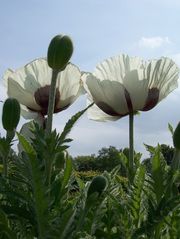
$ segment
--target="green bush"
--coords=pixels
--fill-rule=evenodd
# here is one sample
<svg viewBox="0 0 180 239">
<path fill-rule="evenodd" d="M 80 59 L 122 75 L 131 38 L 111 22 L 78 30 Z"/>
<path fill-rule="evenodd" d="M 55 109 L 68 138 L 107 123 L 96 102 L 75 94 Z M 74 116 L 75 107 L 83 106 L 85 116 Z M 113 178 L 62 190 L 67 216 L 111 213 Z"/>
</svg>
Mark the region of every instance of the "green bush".
<svg viewBox="0 0 180 239">
<path fill-rule="evenodd" d="M 18 155 L 11 149 L 13 142 L 7 138 L 0 138 L 0 151 L 1 163 L 3 166 L 0 176 L 0 238 L 11 239 L 29 239 L 33 238 L 44 239 L 76 239 L 85 238 L 102 239 L 106 238 L 113 239 L 138 239 L 142 238 L 175 239 L 179 238 L 180 232 L 180 199 L 179 195 L 180 175 L 179 168 L 173 167 L 173 160 L 179 160 L 175 156 L 169 166 L 163 155 L 163 147 L 148 147 L 151 154 L 151 166 L 150 170 L 140 160 L 140 154 L 135 154 L 135 160 L 133 181 L 129 181 L 129 175 L 122 177 L 122 169 L 126 171 L 128 155 L 122 152 L 117 153 L 114 148 L 104 149 L 99 153 L 97 161 L 101 170 L 97 171 L 78 171 L 74 169 L 73 161 L 65 151 L 69 148 L 67 144 L 71 141 L 67 136 L 75 122 L 86 111 L 82 111 L 74 116 L 66 125 L 62 133 L 58 134 L 55 130 L 46 136 L 45 130 L 37 124 L 31 129 L 33 136 L 30 143 L 23 135 L 17 133 L 18 139 L 23 148 L 22 153 Z M 117 159 L 120 163 L 115 167 L 111 168 L 116 155 L 118 155 Z M 103 159 L 107 159 L 104 162 L 108 169 L 107 171 L 103 170 Z M 100 184 L 96 182 L 97 178 L 103 179 Z M 91 188 L 92 193 L 88 193 Z"/>
</svg>

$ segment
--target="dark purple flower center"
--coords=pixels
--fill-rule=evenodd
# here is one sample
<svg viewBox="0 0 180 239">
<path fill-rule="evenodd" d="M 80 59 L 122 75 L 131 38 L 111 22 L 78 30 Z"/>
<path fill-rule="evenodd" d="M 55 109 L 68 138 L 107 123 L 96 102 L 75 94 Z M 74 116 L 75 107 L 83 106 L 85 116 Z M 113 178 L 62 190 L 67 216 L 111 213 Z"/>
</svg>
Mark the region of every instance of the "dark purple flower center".
<svg viewBox="0 0 180 239">
<path fill-rule="evenodd" d="M 128 108 L 128 113 L 123 115 L 115 111 L 111 106 L 104 102 L 98 102 L 96 103 L 99 108 L 107 114 L 113 116 L 117 116 L 121 117 L 125 116 L 131 112 L 134 112 L 133 106 L 129 92 L 125 89 L 124 88 L 124 92 L 126 101 Z M 145 111 L 151 110 L 152 108 L 156 106 L 159 100 L 159 90 L 157 88 L 153 88 L 148 90 L 148 94 L 145 105 L 144 105 L 143 109 L 138 109 L 140 110 Z M 135 109 L 135 110 L 139 110 L 137 109 Z"/>
<path fill-rule="evenodd" d="M 147 96 L 146 102 L 142 110 L 143 111 L 147 111 L 151 109 L 156 106 L 159 100 L 159 89 L 155 88 L 151 88 L 150 90 L 149 88 L 148 94 L 148 98 Z"/>
<path fill-rule="evenodd" d="M 36 89 L 38 90 L 34 93 L 34 97 L 36 102 L 41 108 L 41 110 L 37 111 L 40 113 L 44 116 L 47 115 L 48 110 L 49 96 L 50 89 L 50 85 L 46 85 L 46 86 Z M 60 99 L 60 93 L 58 89 L 56 89 L 55 100 L 54 113 L 61 111 L 57 108 L 57 105 Z M 30 110 L 38 112 L 36 111 L 38 110 L 31 109 L 33 108 L 28 107 Z"/>
<path fill-rule="evenodd" d="M 133 106 L 129 92 L 128 93 L 127 89 L 124 89 L 125 97 L 129 112 L 130 113 L 131 112 L 132 114 L 133 110 Z"/>
<path fill-rule="evenodd" d="M 111 116 L 122 116 L 120 114 L 116 112 L 113 108 L 106 103 L 104 102 L 98 102 L 96 103 L 99 108 L 107 114 Z"/>
</svg>

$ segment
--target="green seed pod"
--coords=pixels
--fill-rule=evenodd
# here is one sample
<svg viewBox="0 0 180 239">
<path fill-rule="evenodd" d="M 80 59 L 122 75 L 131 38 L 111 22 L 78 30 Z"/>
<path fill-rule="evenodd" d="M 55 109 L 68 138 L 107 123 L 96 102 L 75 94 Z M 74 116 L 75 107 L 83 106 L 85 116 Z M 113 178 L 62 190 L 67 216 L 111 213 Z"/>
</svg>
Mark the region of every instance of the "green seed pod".
<svg viewBox="0 0 180 239">
<path fill-rule="evenodd" d="M 17 126 L 19 122 L 20 118 L 20 105 L 18 101 L 14 98 L 8 98 L 4 103 L 3 107 L 2 120 L 3 128 L 8 131 L 13 131 Z"/>
<path fill-rule="evenodd" d="M 180 122 L 179 122 L 174 132 L 173 137 L 173 143 L 175 148 L 180 150 Z"/>
<path fill-rule="evenodd" d="M 88 189 L 87 196 L 88 197 L 93 193 L 98 192 L 100 194 L 102 193 L 106 186 L 106 184 L 107 182 L 105 177 L 103 176 L 98 176 L 94 177 Z"/>
<path fill-rule="evenodd" d="M 51 41 L 48 48 L 47 58 L 48 64 L 52 69 L 56 70 L 60 70 L 60 71 L 64 70 L 64 69 L 68 63 L 72 55 L 73 51 L 73 45 L 72 41 L 69 36 L 63 35 L 56 35 Z"/>
</svg>

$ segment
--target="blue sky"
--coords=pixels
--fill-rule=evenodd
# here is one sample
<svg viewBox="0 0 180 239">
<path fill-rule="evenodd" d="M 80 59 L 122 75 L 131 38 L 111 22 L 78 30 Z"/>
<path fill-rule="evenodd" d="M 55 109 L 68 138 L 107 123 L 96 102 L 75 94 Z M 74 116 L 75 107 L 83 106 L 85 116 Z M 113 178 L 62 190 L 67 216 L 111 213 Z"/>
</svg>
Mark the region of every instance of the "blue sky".
<svg viewBox="0 0 180 239">
<path fill-rule="evenodd" d="M 46 55 L 48 45 L 52 37 L 60 33 L 70 35 L 73 40 L 75 48 L 72 60 L 73 63 L 79 66 L 81 70 L 91 71 L 95 68 L 96 64 L 108 57 L 124 53 L 134 56 L 140 56 L 146 59 L 156 58 L 162 56 L 167 56 L 173 58 L 179 65 L 180 61 L 180 34 L 179 30 L 180 16 L 180 2 L 177 0 L 110 0 L 31 0 L 27 1 L 21 0 L 2 0 L 0 4 L 0 78 L 7 68 L 17 69 L 32 60 Z M 85 114 L 74 128 L 71 134 L 74 140 L 70 149 L 70 153 L 74 155 L 95 153 L 102 147 L 107 147 L 111 145 L 121 148 L 128 146 L 128 117 L 124 118 L 116 122 L 100 123 L 88 120 Z M 180 103 L 180 90 L 178 89 L 170 95 L 155 108 L 148 112 L 143 113 L 135 118 L 135 149 L 144 153 L 144 148 L 143 143 L 155 145 L 159 142 L 160 143 L 172 144 L 171 136 L 167 129 L 168 121 L 175 127 L 180 118 L 180 111 L 178 111 Z M 54 127 L 61 131 L 66 122 L 72 114 L 85 107 L 86 103 L 85 97 L 81 97 L 67 110 L 55 116 L 54 121 Z M 0 100 L 4 99 L 5 91 L 0 80 Z M 4 132 L 0 122 L 0 131 L 4 136 Z M 21 124 L 26 121 L 22 119 Z M 0 110 L 3 108 L 1 103 Z"/>
</svg>

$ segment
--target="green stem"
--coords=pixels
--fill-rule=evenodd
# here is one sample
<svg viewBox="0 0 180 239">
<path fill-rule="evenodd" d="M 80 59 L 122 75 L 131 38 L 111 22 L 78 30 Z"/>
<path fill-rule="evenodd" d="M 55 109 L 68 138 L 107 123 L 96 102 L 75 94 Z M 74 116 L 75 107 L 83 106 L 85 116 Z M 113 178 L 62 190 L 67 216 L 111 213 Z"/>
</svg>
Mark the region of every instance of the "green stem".
<svg viewBox="0 0 180 239">
<path fill-rule="evenodd" d="M 46 129 L 46 135 L 49 135 L 51 132 L 52 128 L 52 124 L 54 109 L 55 104 L 56 88 L 57 76 L 59 72 L 58 70 L 54 70 L 53 69 L 52 74 L 51 84 L 49 97 L 48 110 L 47 120 Z"/>
<path fill-rule="evenodd" d="M 130 182 L 132 182 L 133 178 L 134 170 L 134 116 L 132 111 L 129 115 L 129 155 L 128 166 L 129 176 L 128 174 Z"/>
<path fill-rule="evenodd" d="M 45 128 L 46 132 L 46 136 L 47 136 L 51 133 L 52 129 L 52 125 L 54 109 L 55 104 L 56 90 L 56 86 L 57 78 L 59 71 L 57 70 L 53 70 L 52 73 L 51 85 L 50 90 L 49 96 L 48 111 L 47 120 Z M 52 166 L 52 162 L 47 159 L 46 165 L 47 175 L 47 181 L 48 187 L 50 187 L 51 181 Z M 49 189 L 48 197 L 50 197 L 50 191 Z"/>
</svg>

